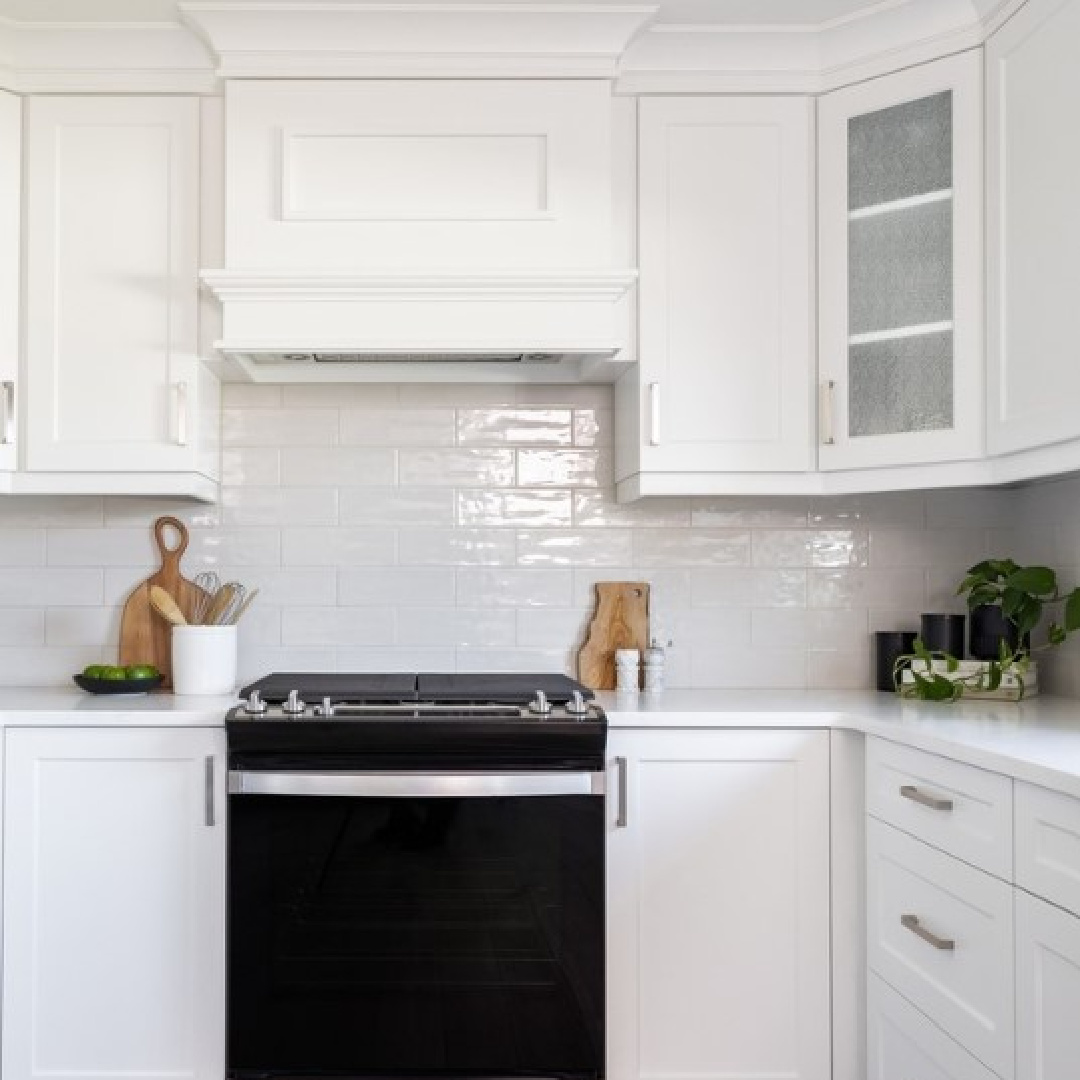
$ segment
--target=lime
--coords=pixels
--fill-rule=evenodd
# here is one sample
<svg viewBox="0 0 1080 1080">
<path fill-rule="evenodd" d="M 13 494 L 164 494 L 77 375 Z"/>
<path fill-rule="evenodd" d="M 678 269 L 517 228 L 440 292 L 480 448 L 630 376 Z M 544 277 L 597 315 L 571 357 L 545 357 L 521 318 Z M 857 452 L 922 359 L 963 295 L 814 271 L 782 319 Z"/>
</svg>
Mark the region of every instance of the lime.
<svg viewBox="0 0 1080 1080">
<path fill-rule="evenodd" d="M 102 665 L 94 664 L 86 667 L 82 673 L 84 677 L 91 679 L 98 679 L 103 677 L 103 673 L 108 669 L 108 665 Z"/>
<path fill-rule="evenodd" d="M 156 677 L 160 674 L 158 670 L 155 666 L 147 664 L 137 664 L 126 667 L 126 678 L 134 680 L 143 679 L 151 679 Z"/>
<path fill-rule="evenodd" d="M 115 681 L 125 680 L 127 678 L 126 669 L 122 667 L 111 666 L 107 666 L 102 668 L 99 678 L 104 680 Z"/>
</svg>

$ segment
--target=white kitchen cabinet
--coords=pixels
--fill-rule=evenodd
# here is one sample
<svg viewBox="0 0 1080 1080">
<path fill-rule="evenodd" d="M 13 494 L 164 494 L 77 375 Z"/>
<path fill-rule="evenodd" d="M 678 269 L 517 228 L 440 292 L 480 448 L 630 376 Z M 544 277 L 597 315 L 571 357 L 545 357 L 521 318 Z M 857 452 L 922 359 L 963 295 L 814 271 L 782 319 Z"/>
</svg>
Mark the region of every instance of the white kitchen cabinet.
<svg viewBox="0 0 1080 1080">
<path fill-rule="evenodd" d="M 830 1076 L 829 737 L 827 732 L 776 730 L 671 731 L 619 730 L 609 737 L 608 916 L 608 1075 L 614 1080 L 667 1077 L 786 1077 L 792 1080 L 827 1080 Z"/>
<path fill-rule="evenodd" d="M 10 474 L 17 466 L 16 450 L 17 428 L 16 389 L 18 385 L 21 204 L 21 100 L 13 94 L 0 91 L 0 474 Z"/>
<path fill-rule="evenodd" d="M 988 446 L 991 453 L 1003 454 L 1080 438 L 1080 366 L 1076 361 L 1075 303 L 1080 290 L 1080 224 L 1075 195 L 1080 179 L 1080 142 L 1074 136 L 1080 91 L 1080 68 L 1075 61 L 1080 47 L 1080 3 L 1075 0 L 1030 0 L 989 41 L 987 47 L 988 279 Z"/>
<path fill-rule="evenodd" d="M 641 100 L 639 122 L 639 366 L 620 385 L 619 480 L 634 480 L 641 494 L 704 491 L 708 473 L 805 472 L 814 468 L 811 428 L 813 381 L 813 110 L 809 98 L 661 97 Z"/>
<path fill-rule="evenodd" d="M 1017 1080 L 1075 1080 L 1080 1059 L 1080 960 L 1080 919 L 1018 889 L 1016 899 L 1017 1034 Z"/>
<path fill-rule="evenodd" d="M 3 973 L 3 1075 L 11 1080 L 125 1077 L 129 1080 L 221 1080 L 225 1069 L 225 826 L 225 732 L 207 729 L 8 729 L 5 735 Z"/>
<path fill-rule="evenodd" d="M 982 74 L 982 51 L 974 50 L 826 94 L 819 103 L 820 277 L 819 421 L 820 467 L 830 470 L 952 462 L 980 458 L 984 450 Z"/>
<path fill-rule="evenodd" d="M 83 96 L 30 97 L 25 105 L 25 281 L 26 289 L 24 469 L 29 476 L 66 475 L 52 486 L 40 479 L 41 490 L 110 490 L 152 493 L 183 493 L 185 473 L 193 494 L 208 482 L 200 438 L 218 388 L 197 354 L 200 165 L 199 100 L 185 97 Z M 115 478 L 112 482 L 85 479 L 85 474 Z"/>
</svg>

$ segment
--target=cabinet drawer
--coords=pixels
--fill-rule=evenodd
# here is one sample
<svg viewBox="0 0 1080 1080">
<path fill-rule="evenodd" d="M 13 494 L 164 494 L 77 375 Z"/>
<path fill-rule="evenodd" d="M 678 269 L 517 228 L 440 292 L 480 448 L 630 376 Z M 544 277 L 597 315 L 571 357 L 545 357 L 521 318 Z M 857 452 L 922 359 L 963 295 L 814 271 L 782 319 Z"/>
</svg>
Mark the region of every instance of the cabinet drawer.
<svg viewBox="0 0 1080 1080">
<path fill-rule="evenodd" d="M 890 987 L 874 975 L 869 975 L 867 994 L 867 1024 L 868 1080 L 910 1080 L 916 1076 L 921 1080 L 998 1080 L 995 1075 Z"/>
<path fill-rule="evenodd" d="M 1006 777 L 931 754 L 873 738 L 867 742 L 867 804 L 869 813 L 956 857 L 1009 881 L 1012 874 L 1012 781 Z"/>
<path fill-rule="evenodd" d="M 1015 795 L 1016 841 L 1016 883 L 1026 889 L 1080 916 L 1080 800 L 1030 784 L 1017 783 Z"/>
<path fill-rule="evenodd" d="M 868 904 L 867 917 L 869 966 L 981 1061 L 1007 1080 L 1013 1076 L 1013 888 L 886 825 L 872 820 L 868 824 Z"/>
</svg>

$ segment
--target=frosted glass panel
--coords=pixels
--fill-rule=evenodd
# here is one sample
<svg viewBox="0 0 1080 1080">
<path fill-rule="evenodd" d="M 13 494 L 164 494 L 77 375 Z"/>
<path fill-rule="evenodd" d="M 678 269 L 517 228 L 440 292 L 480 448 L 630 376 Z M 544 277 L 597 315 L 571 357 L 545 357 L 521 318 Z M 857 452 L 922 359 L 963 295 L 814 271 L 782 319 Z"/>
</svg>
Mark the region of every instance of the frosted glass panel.
<svg viewBox="0 0 1080 1080">
<path fill-rule="evenodd" d="M 849 349 L 849 433 L 851 437 L 886 435 L 908 432 L 948 429 L 953 426 L 953 334 L 946 332 L 853 346 Z"/>
<path fill-rule="evenodd" d="M 903 210 L 852 220 L 849 225 L 849 333 L 856 334 L 951 320 L 952 316 L 953 205 L 951 200 L 912 207 Z"/>
<path fill-rule="evenodd" d="M 952 184 L 952 91 L 947 91 L 933 96 L 853 118 L 849 121 L 849 209 L 857 209 L 949 188 Z"/>
</svg>

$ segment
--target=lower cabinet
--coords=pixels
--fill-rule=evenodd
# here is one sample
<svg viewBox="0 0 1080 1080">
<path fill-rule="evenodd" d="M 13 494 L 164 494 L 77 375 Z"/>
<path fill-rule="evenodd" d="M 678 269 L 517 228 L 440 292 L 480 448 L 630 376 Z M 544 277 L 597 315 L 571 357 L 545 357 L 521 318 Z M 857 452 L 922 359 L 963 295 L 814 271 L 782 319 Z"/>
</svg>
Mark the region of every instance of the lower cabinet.
<svg viewBox="0 0 1080 1080">
<path fill-rule="evenodd" d="M 1080 919 L 1021 890 L 1016 891 L 1017 1049 L 1016 1080 L 1073 1080 L 1080 1072 Z"/>
<path fill-rule="evenodd" d="M 3 1069 L 5 1080 L 71 1080 L 94 1077 L 134 1080 L 222 1080 L 225 1067 L 225 754 L 224 731 L 205 729 L 11 729 L 5 735 Z"/>
<path fill-rule="evenodd" d="M 827 1080 L 831 1075 L 829 889 L 829 733 L 803 730 L 620 730 L 609 736 L 608 913 L 608 1080 L 687 1077 L 784 1077 L 788 1080 Z"/>
</svg>

